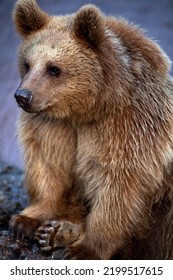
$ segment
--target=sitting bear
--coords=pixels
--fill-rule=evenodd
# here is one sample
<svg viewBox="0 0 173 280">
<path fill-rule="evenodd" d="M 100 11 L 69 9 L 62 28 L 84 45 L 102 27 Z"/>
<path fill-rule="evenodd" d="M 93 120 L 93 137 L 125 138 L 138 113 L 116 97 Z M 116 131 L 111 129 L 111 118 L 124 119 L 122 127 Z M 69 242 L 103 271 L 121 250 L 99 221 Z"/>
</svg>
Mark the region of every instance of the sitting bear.
<svg viewBox="0 0 173 280">
<path fill-rule="evenodd" d="M 160 47 L 146 36 L 142 30 L 124 20 L 105 16 L 99 9 L 92 5 L 85 5 L 75 13 L 65 16 L 51 16 L 40 9 L 34 0 L 18 0 L 13 13 L 15 26 L 22 39 L 19 54 L 19 69 L 22 81 L 15 94 L 15 99 L 21 109 L 18 126 L 18 136 L 24 153 L 26 184 L 30 200 L 29 206 L 11 219 L 10 226 L 11 234 L 20 238 L 35 236 L 45 251 L 62 245 L 66 247 L 64 257 L 71 259 L 109 259 L 122 250 L 132 240 L 141 240 L 152 226 L 153 208 L 168 194 L 172 193 L 173 177 L 173 84 L 169 74 L 170 61 Z"/>
</svg>

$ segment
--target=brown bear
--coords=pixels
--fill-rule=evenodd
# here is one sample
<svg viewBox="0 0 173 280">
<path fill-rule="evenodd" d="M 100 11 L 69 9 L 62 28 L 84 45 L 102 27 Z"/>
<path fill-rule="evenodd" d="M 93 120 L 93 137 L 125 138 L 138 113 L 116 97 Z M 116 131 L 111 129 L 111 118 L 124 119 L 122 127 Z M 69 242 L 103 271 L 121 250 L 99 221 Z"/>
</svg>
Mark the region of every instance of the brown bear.
<svg viewBox="0 0 173 280">
<path fill-rule="evenodd" d="M 134 239 L 140 240 L 152 226 L 153 208 L 166 194 L 171 195 L 173 180 L 172 172 L 173 152 L 173 84 L 169 75 L 170 61 L 157 44 L 146 37 L 143 31 L 125 20 L 103 15 L 99 9 L 92 5 L 84 6 L 76 13 L 65 16 L 51 16 L 41 10 L 35 0 L 18 0 L 13 13 L 14 23 L 23 40 L 19 52 L 19 69 L 22 81 L 15 95 L 16 101 L 22 109 L 19 120 L 18 133 L 23 149 L 25 161 L 26 185 L 28 189 L 30 200 L 29 206 L 11 219 L 10 226 L 12 234 L 22 238 L 34 236 L 39 239 L 43 250 L 48 250 L 55 246 L 66 245 L 65 257 L 72 259 L 109 259 Z"/>
</svg>

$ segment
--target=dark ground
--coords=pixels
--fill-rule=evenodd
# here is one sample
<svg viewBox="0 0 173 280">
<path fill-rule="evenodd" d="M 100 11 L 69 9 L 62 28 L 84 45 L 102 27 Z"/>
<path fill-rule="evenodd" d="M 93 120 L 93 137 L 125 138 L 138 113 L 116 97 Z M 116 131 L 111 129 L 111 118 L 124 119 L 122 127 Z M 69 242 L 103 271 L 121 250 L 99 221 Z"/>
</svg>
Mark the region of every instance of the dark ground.
<svg viewBox="0 0 173 280">
<path fill-rule="evenodd" d="M 17 69 L 17 48 L 20 41 L 14 30 L 11 19 L 11 12 L 16 0 L 0 0 L 0 259 L 32 259 L 59 258 L 55 255 L 46 256 L 39 253 L 38 249 L 35 245 L 31 248 L 28 242 L 19 243 L 9 240 L 8 233 L 8 222 L 12 214 L 16 213 L 25 207 L 27 200 L 27 196 L 23 186 L 23 174 L 19 169 L 9 166 L 9 164 L 22 168 L 23 166 L 15 135 L 15 129 L 18 109 L 14 99 L 13 95 L 18 86 L 20 81 Z M 125 0 L 105 1 L 99 0 L 93 1 L 75 0 L 71 1 L 53 0 L 39 0 L 38 3 L 44 10 L 53 14 L 64 14 L 76 11 L 81 5 L 88 3 L 92 3 L 97 5 L 107 14 L 122 16 L 144 28 L 148 31 L 148 35 L 156 40 L 162 47 L 169 57 L 173 60 L 173 0 Z M 144 251 L 151 246 L 147 243 L 145 249 L 145 242 L 143 246 Z M 155 226 L 160 228 L 162 221 Z M 167 258 L 160 254 L 160 259 Z M 170 226 L 173 231 L 173 221 Z M 155 247 L 161 246 L 156 242 Z M 145 252 L 142 257 L 147 258 Z M 173 248 L 171 252 L 173 257 Z M 157 229 L 156 236 L 158 231 Z"/>
<path fill-rule="evenodd" d="M 14 99 L 13 95 L 18 86 L 20 81 L 17 69 L 16 57 L 17 49 L 20 41 L 14 30 L 12 25 L 11 14 L 15 1 L 16 0 L 0 0 L 0 159 L 7 162 L 22 167 L 22 162 L 18 147 L 16 143 L 15 131 L 15 127 L 18 109 Z M 105 14 L 120 15 L 146 29 L 149 36 L 157 40 L 162 47 L 171 59 L 173 60 L 173 0 L 115 0 L 110 1 L 96 0 L 87 0 L 89 1 L 81 0 L 66 1 L 58 0 L 39 0 L 38 2 L 41 7 L 52 14 L 64 14 L 76 11 L 82 4 L 91 3 L 98 5 Z"/>
</svg>

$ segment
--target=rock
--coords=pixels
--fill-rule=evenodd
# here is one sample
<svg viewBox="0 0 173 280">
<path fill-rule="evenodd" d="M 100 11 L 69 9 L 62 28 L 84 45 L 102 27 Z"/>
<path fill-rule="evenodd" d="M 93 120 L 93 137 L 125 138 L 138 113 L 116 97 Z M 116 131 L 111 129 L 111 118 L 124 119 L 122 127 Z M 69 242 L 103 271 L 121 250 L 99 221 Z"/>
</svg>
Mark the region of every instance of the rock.
<svg viewBox="0 0 173 280">
<path fill-rule="evenodd" d="M 27 203 L 27 194 L 25 188 L 23 187 L 23 183 L 24 177 L 22 171 L 17 168 L 8 165 L 3 162 L 0 162 L 0 230 L 4 230 L 8 229 L 8 223 L 12 215 L 19 213 L 22 209 L 26 207 Z"/>
<path fill-rule="evenodd" d="M 35 244 L 30 241 L 24 240 L 25 241 L 17 240 L 11 240 L 9 236 L 9 232 L 7 231 L 0 231 L 0 259 L 3 260 L 45 260 L 60 259 L 60 256 L 61 250 L 54 252 L 47 254 L 49 253 L 42 253 L 39 249 L 36 244 Z"/>
</svg>

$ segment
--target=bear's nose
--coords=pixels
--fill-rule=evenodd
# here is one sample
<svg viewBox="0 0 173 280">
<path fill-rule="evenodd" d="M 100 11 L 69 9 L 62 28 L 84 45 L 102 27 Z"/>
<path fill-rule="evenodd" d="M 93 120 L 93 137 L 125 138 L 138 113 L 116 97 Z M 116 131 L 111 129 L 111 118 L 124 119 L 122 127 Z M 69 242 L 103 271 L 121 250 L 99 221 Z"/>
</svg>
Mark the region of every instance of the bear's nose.
<svg viewBox="0 0 173 280">
<path fill-rule="evenodd" d="M 19 106 L 20 107 L 24 109 L 25 109 L 31 105 L 33 97 L 31 92 L 29 90 L 25 89 L 17 89 L 17 91 L 16 91 L 14 96 Z"/>
</svg>

